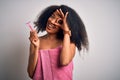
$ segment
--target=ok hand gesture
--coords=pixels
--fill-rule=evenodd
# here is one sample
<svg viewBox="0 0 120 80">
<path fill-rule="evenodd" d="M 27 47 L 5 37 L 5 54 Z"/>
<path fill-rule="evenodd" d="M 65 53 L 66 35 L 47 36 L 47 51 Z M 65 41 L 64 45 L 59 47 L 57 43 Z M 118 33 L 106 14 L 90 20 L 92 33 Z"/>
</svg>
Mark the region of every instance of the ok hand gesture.
<svg viewBox="0 0 120 80">
<path fill-rule="evenodd" d="M 68 26 L 67 21 L 68 12 L 67 12 L 64 14 L 61 9 L 58 10 L 57 8 L 57 11 L 61 17 L 63 22 L 61 28 L 63 29 L 64 33 L 68 33 L 71 37 L 71 32 Z"/>
</svg>

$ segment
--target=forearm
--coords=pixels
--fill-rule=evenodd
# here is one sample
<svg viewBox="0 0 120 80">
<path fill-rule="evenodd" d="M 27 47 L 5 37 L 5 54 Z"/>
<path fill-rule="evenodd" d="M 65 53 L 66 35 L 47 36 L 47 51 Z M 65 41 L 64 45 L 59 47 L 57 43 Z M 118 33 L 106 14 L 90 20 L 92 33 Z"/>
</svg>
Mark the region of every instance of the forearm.
<svg viewBox="0 0 120 80">
<path fill-rule="evenodd" d="M 31 49 L 30 47 L 30 50 L 29 60 L 28 67 L 28 73 L 31 78 L 32 78 L 33 74 L 34 71 L 37 63 L 38 55 L 38 48 Z"/>
<path fill-rule="evenodd" d="M 63 45 L 60 57 L 60 63 L 63 65 L 67 65 L 70 61 L 70 35 L 66 34 L 64 34 Z"/>
</svg>

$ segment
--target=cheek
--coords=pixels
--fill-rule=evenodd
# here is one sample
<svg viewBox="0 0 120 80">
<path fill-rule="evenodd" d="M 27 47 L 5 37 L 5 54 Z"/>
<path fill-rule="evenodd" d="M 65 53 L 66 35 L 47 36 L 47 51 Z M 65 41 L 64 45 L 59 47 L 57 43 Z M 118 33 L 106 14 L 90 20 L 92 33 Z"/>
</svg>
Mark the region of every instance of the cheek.
<svg viewBox="0 0 120 80">
<path fill-rule="evenodd" d="M 48 22 L 52 19 L 48 18 Z"/>
<path fill-rule="evenodd" d="M 54 28 L 53 33 L 58 33 L 60 29 L 59 27 L 55 29 Z"/>
<path fill-rule="evenodd" d="M 58 28 L 54 29 L 54 32 L 58 32 L 60 29 L 61 28 Z"/>
</svg>

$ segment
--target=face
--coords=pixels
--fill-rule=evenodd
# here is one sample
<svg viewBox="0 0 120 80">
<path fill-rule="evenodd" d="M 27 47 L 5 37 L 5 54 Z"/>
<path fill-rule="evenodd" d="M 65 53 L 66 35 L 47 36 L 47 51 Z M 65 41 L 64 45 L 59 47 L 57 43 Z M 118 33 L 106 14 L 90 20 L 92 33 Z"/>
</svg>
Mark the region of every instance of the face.
<svg viewBox="0 0 120 80">
<path fill-rule="evenodd" d="M 62 25 L 62 19 L 56 10 L 48 19 L 46 27 L 46 31 L 49 33 L 57 33 Z"/>
</svg>

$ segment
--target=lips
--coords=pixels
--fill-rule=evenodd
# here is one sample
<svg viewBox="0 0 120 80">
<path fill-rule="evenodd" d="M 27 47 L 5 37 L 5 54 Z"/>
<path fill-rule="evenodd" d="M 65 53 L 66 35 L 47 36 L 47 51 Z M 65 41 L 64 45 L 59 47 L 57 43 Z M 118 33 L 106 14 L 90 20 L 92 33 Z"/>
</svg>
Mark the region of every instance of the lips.
<svg viewBox="0 0 120 80">
<path fill-rule="evenodd" d="M 47 28 L 50 29 L 56 29 L 56 26 L 50 23 L 48 23 Z"/>
</svg>

